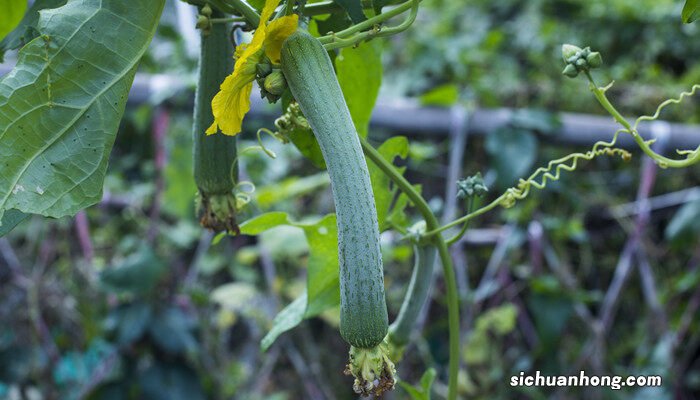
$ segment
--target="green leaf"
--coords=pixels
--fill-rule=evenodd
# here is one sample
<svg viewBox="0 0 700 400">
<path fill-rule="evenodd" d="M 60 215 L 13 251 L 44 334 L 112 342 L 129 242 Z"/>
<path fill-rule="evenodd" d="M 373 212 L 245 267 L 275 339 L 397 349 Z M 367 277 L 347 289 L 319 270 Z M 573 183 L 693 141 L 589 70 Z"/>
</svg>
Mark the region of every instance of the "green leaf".
<svg viewBox="0 0 700 400">
<path fill-rule="evenodd" d="M 680 248 L 687 246 L 692 246 L 693 242 L 700 236 L 700 226 L 697 222 L 700 218 L 700 200 L 696 200 L 685 204 L 678 210 L 665 229 L 665 236 L 667 240 L 671 241 L 675 248 Z"/>
<path fill-rule="evenodd" d="M 308 303 L 305 317 L 308 318 L 319 314 L 328 309 L 340 304 L 338 251 L 338 240 L 335 213 L 326 216 L 315 224 L 303 226 L 309 246 L 310 252 L 307 269 L 307 281 Z"/>
<path fill-rule="evenodd" d="M 274 342 L 281 334 L 290 330 L 297 326 L 303 321 L 307 305 L 307 294 L 303 292 L 303 294 L 278 313 L 278 315 L 274 318 L 272 327 L 264 337 L 261 342 L 261 349 L 266 352 Z"/>
<path fill-rule="evenodd" d="M 192 137 L 190 124 L 181 123 L 177 122 L 171 124 L 167 135 L 168 141 L 168 153 L 169 161 L 166 165 L 164 173 L 165 183 L 165 189 L 163 195 L 163 208 L 167 212 L 184 219 L 189 219 L 194 213 L 195 195 L 198 190 L 193 177 Z"/>
<path fill-rule="evenodd" d="M 682 11 L 682 21 L 685 23 L 691 23 L 699 19 L 700 19 L 700 0 L 686 0 L 685 4 Z"/>
<path fill-rule="evenodd" d="M 330 15 L 324 19 L 315 18 L 319 33 L 323 35 L 329 34 L 331 32 L 338 32 L 352 25 L 352 21 L 347 14 L 335 13 Z"/>
<path fill-rule="evenodd" d="M 158 258 L 149 247 L 143 246 L 134 254 L 125 259 L 123 262 L 111 268 L 104 270 L 100 275 L 100 281 L 104 289 L 118 293 L 131 292 L 129 293 L 144 294 L 149 292 L 156 286 L 167 270 L 163 261 Z"/>
<path fill-rule="evenodd" d="M 27 8 L 27 0 L 5 0 L 0 3 L 0 15 L 4 15 L 0 20 L 0 39 L 4 39 L 8 33 L 12 31 L 19 24 L 23 17 Z"/>
<path fill-rule="evenodd" d="M 255 236 L 267 230 L 281 225 L 288 224 L 288 217 L 286 213 L 282 212 L 269 212 L 248 220 L 239 225 L 241 234 Z"/>
<path fill-rule="evenodd" d="M 17 210 L 8 210 L 3 216 L 0 222 L 0 238 L 6 235 L 24 220 L 30 216 Z"/>
<path fill-rule="evenodd" d="M 339 270 L 337 245 L 338 241 L 335 215 L 331 214 L 312 222 L 297 222 L 291 221 L 286 213 L 280 212 L 270 212 L 246 221 L 240 225 L 241 233 L 246 234 L 258 234 L 281 225 L 287 225 L 303 229 L 309 248 L 309 255 L 307 267 L 307 288 L 306 293 L 280 312 L 273 322 L 273 326 L 260 345 L 265 351 L 280 334 L 297 326 L 303 319 L 315 316 L 330 308 L 339 305 Z"/>
<path fill-rule="evenodd" d="M 257 188 L 255 196 L 258 204 L 261 208 L 266 209 L 275 204 L 283 202 L 291 198 L 295 198 L 302 195 L 313 192 L 330 184 L 330 180 L 327 173 L 324 172 L 300 178 L 298 177 L 291 177 L 279 182 L 263 187 Z"/>
<path fill-rule="evenodd" d="M 0 43 L 0 63 L 3 59 L 4 52 L 20 48 L 33 39 L 38 36 L 38 23 L 41 10 L 56 8 L 66 4 L 66 0 L 36 0 L 29 9 L 14 30 L 7 35 Z"/>
<path fill-rule="evenodd" d="M 326 169 L 326 166 L 321 149 L 311 129 L 303 129 L 299 128 L 292 131 L 289 136 L 292 143 L 298 148 L 302 155 L 311 161 L 313 165 L 320 169 Z"/>
<path fill-rule="evenodd" d="M 171 306 L 163 311 L 157 313 L 150 323 L 148 328 L 149 336 L 160 349 L 171 354 L 184 354 L 194 352 L 197 348 L 197 342 L 192 332 L 196 326 L 195 320 L 186 314 L 180 309 L 174 306 Z"/>
<path fill-rule="evenodd" d="M 363 137 L 367 136 L 370 119 L 379 91 L 382 79 L 381 47 L 378 41 L 364 42 L 356 47 L 350 47 L 342 49 L 335 61 L 337 76 L 347 104 L 357 131 Z"/>
<path fill-rule="evenodd" d="M 427 106 L 431 106 L 448 107 L 454 105 L 459 100 L 459 92 L 457 86 L 453 84 L 446 84 L 437 87 L 420 96 L 420 104 Z"/>
<path fill-rule="evenodd" d="M 549 135 L 554 134 L 561 125 L 561 123 L 557 115 L 546 110 L 538 109 L 520 109 L 515 111 L 511 118 L 510 124 L 514 127 Z"/>
<path fill-rule="evenodd" d="M 183 363 L 155 361 L 146 368 L 145 371 L 139 373 L 138 378 L 141 388 L 140 397 L 152 400 L 205 400 L 207 397 L 195 371 L 191 369 Z"/>
<path fill-rule="evenodd" d="M 105 326 L 106 330 L 115 332 L 117 343 L 121 345 L 129 344 L 141 338 L 145 332 L 151 319 L 153 312 L 151 305 L 145 302 L 139 301 L 129 304 L 121 305 L 110 313 L 105 322 Z"/>
<path fill-rule="evenodd" d="M 378 221 L 381 232 L 389 228 L 387 220 L 393 201 L 396 196 L 397 189 L 392 183 L 390 179 L 373 162 L 368 162 L 368 167 L 376 204 Z M 397 136 L 389 139 L 382 144 L 377 150 L 385 159 L 391 163 L 397 158 L 406 159 L 409 151 L 409 142 L 404 136 Z M 399 168 L 399 172 L 403 173 L 404 168 Z"/>
<path fill-rule="evenodd" d="M 538 142 L 534 134 L 528 131 L 520 129 L 505 128 L 501 128 L 487 135 L 485 144 L 485 148 L 491 159 L 492 167 L 496 170 L 497 176 L 496 183 L 497 189 L 502 190 L 517 184 L 518 179 L 525 176 L 531 169 L 536 159 Z"/>
<path fill-rule="evenodd" d="M 361 0 L 332 0 L 338 4 L 347 12 L 353 23 L 358 23 L 363 21 L 367 19 L 363 11 Z"/>
<path fill-rule="evenodd" d="M 375 14 L 381 14 L 382 10 L 383 7 L 387 5 L 392 1 L 390 0 L 374 0 L 372 1 L 374 12 L 375 10 Z"/>
<path fill-rule="evenodd" d="M 416 400 L 431 400 L 431 388 L 436 376 L 436 371 L 434 368 L 430 368 L 425 371 L 420 380 L 420 386 L 414 386 L 408 383 L 403 381 L 399 381 L 399 385 L 410 395 L 411 399 Z"/>
<path fill-rule="evenodd" d="M 41 36 L 33 40 L 20 51 L 18 63 L 14 70 L 0 80 L 0 188 L 0 218 L 7 208 L 53 217 L 70 215 L 101 200 L 104 176 L 109 156 L 139 60 L 149 46 L 164 5 L 164 0 L 141 2 L 126 2 L 114 0 L 73 0 L 61 8 L 42 11 L 38 25 Z"/>
</svg>

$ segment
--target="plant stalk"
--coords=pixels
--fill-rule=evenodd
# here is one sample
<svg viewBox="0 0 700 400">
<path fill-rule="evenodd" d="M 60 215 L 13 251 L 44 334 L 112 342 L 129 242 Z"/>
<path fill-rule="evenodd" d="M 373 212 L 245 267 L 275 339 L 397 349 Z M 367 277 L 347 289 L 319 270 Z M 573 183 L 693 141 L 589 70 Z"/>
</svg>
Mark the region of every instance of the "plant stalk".
<svg viewBox="0 0 700 400">
<path fill-rule="evenodd" d="M 448 314 L 449 348 L 448 400 L 457 400 L 457 383 L 459 368 L 460 353 L 459 316 L 459 300 L 454 269 L 445 240 L 441 235 L 435 235 L 429 242 L 437 247 L 441 262 L 447 291 L 446 295 Z M 364 138 L 359 137 L 366 156 L 386 174 L 413 203 L 424 218 L 428 231 L 436 230 L 439 226 L 438 220 L 425 200 L 405 178 Z"/>
</svg>

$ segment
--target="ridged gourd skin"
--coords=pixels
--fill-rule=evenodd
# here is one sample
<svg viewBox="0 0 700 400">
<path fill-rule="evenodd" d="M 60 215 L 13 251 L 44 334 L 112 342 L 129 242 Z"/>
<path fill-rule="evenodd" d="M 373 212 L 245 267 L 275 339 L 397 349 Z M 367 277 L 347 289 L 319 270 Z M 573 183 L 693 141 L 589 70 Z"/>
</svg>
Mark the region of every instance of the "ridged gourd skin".
<svg viewBox="0 0 700 400">
<path fill-rule="evenodd" d="M 319 41 L 306 32 L 298 30 L 286 39 L 282 46 L 281 57 L 282 70 L 290 90 L 308 121 L 318 141 L 329 172 L 337 216 L 341 306 L 340 327 L 341 336 L 352 346 L 360 348 L 373 348 L 382 342 L 388 330 L 388 319 L 384 288 L 383 273 L 376 208 L 367 165 L 356 130 L 328 54 Z"/>
<path fill-rule="evenodd" d="M 218 133 L 214 135 L 206 135 L 205 131 L 212 123 L 214 119 L 211 106 L 211 100 L 219 91 L 221 82 L 233 71 L 233 46 L 229 39 L 227 24 L 212 24 L 208 35 L 202 32 L 198 82 L 195 99 L 193 132 L 194 148 L 194 171 L 195 181 L 202 194 L 224 194 L 231 193 L 236 183 L 238 174 L 237 161 L 237 150 L 235 137 Z M 214 12 L 213 18 L 222 17 L 220 13 Z"/>
</svg>

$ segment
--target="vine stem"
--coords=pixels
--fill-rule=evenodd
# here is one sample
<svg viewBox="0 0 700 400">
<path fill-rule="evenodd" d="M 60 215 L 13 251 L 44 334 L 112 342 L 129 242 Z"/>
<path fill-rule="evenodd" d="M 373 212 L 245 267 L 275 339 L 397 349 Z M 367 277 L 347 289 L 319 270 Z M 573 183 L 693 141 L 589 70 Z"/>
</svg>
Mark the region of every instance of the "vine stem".
<svg viewBox="0 0 700 400">
<path fill-rule="evenodd" d="M 466 223 L 475 218 L 490 211 L 500 205 L 507 198 L 508 191 L 497 198 L 487 205 L 478 209 L 475 211 L 468 214 L 440 227 L 433 228 L 427 227 L 430 229 L 424 235 L 425 238 L 430 237 L 438 235 L 441 232 L 464 223 Z"/>
<path fill-rule="evenodd" d="M 416 18 L 419 4 L 421 0 L 409 0 L 386 12 L 354 25 L 344 30 L 318 38 L 327 50 L 351 46 L 374 37 L 389 36 L 403 31 L 412 25 Z M 382 29 L 378 26 L 387 20 L 403 13 L 408 10 L 412 10 L 407 19 L 399 25 Z M 370 30 L 362 32 L 365 28 Z"/>
<path fill-rule="evenodd" d="M 449 350 L 448 400 L 457 400 L 457 383 L 459 368 L 460 347 L 459 338 L 459 302 L 455 274 L 451 258 L 444 238 L 440 235 L 435 235 L 431 240 L 432 244 L 436 246 L 441 260 L 445 280 L 448 314 Z M 395 167 L 382 156 L 365 138 L 359 137 L 362 147 L 367 157 L 386 175 L 390 178 L 413 203 L 424 218 L 428 230 L 436 230 L 439 226 L 438 220 L 425 200 L 405 178 L 397 171 Z"/>
<path fill-rule="evenodd" d="M 249 25 L 253 27 L 257 27 L 260 22 L 260 16 L 254 8 L 244 0 L 211 0 L 218 8 L 222 8 L 224 12 L 232 13 L 235 9 L 235 13 L 240 15 L 245 18 Z"/>
<path fill-rule="evenodd" d="M 605 93 L 610 86 L 602 88 L 598 87 L 588 70 L 584 72 L 590 84 L 590 89 L 603 108 L 620 124 L 624 127 L 625 131 L 631 134 L 637 144 L 644 153 L 651 158 L 656 161 L 659 166 L 663 168 L 669 167 L 680 168 L 686 167 L 700 161 L 700 147 L 693 151 L 693 155 L 683 160 L 675 160 L 659 154 L 653 151 L 650 146 L 650 141 L 645 141 L 636 129 L 636 123 L 634 128 L 610 102 Z"/>
</svg>

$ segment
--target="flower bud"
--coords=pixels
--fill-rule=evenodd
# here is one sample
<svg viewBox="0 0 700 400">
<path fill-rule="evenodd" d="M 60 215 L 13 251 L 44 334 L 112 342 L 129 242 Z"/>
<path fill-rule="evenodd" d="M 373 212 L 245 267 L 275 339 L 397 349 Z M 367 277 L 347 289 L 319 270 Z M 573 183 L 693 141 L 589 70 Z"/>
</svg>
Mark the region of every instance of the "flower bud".
<svg viewBox="0 0 700 400">
<path fill-rule="evenodd" d="M 274 70 L 265 78 L 264 85 L 264 89 L 271 94 L 279 96 L 283 94 L 287 87 L 286 81 L 283 74 L 280 70 Z"/>
<path fill-rule="evenodd" d="M 210 23 L 209 18 L 203 15 L 199 15 L 197 19 L 196 26 L 196 28 L 201 30 L 205 30 L 209 29 L 210 25 Z"/>
<path fill-rule="evenodd" d="M 602 58 L 599 52 L 591 52 L 586 58 L 587 63 L 590 68 L 597 68 L 601 66 L 603 62 Z"/>
<path fill-rule="evenodd" d="M 582 51 L 582 49 L 576 46 L 569 44 L 565 44 L 563 45 L 562 46 L 562 54 L 564 61 L 571 62 L 573 62 L 569 60 L 573 57 L 577 57 L 578 53 Z"/>
<path fill-rule="evenodd" d="M 579 72 L 578 71 L 575 66 L 571 64 L 567 64 L 565 68 L 562 73 L 567 76 L 571 78 L 573 78 L 577 77 Z"/>
<path fill-rule="evenodd" d="M 256 71 L 257 75 L 261 77 L 265 77 L 269 75 L 272 71 L 272 67 L 271 64 L 267 63 L 258 63 L 256 66 Z"/>
<path fill-rule="evenodd" d="M 201 10 L 201 14 L 207 17 L 211 17 L 212 13 L 212 10 L 209 4 L 205 4 L 202 8 Z"/>
</svg>

